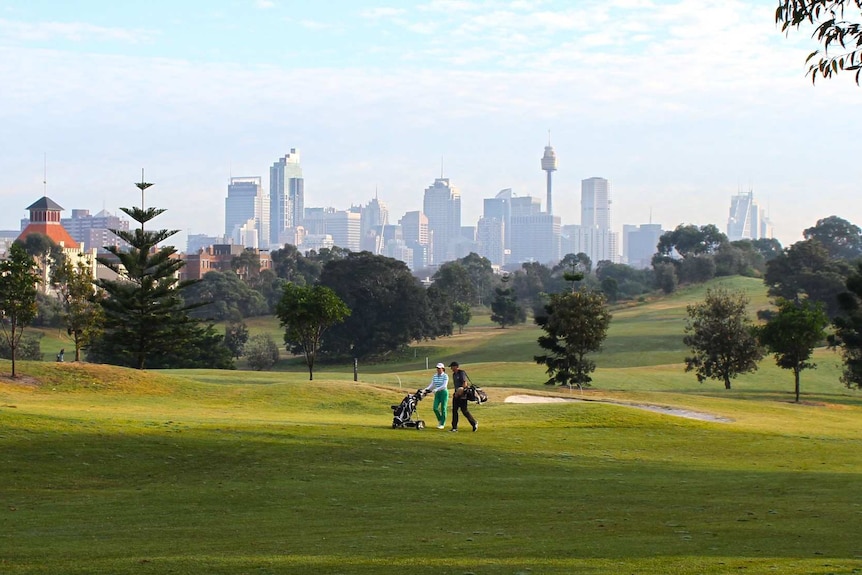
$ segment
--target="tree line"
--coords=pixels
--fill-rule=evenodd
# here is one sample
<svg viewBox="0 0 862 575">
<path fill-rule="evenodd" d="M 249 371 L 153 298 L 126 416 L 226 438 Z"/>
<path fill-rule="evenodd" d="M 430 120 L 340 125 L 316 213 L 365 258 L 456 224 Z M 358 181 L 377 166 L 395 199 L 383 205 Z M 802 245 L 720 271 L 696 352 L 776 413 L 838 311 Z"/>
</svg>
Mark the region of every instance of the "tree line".
<svg viewBox="0 0 862 575">
<path fill-rule="evenodd" d="M 82 262 L 70 263 L 47 238 L 33 235 L 14 245 L 0 272 L 3 283 L 1 353 L 12 357 L 32 351 L 22 338 L 24 325 L 51 320 L 64 327 L 74 347 L 76 361 L 84 350 L 88 360 L 140 368 L 185 367 L 233 368 L 236 359 L 245 355 L 251 368 L 266 369 L 278 360 L 280 346 L 268 336 L 249 337 L 245 318 L 276 314 L 284 329 L 283 348 L 305 358 L 311 378 L 316 361 L 380 360 L 405 349 L 411 342 L 447 336 L 469 324 L 473 309 L 485 307 L 501 328 L 525 322 L 529 314 L 546 333 L 537 342 L 546 353 L 535 359 L 548 367 L 551 383 L 585 386 L 594 367 L 585 355 L 600 349 L 610 318 L 606 305 L 622 299 L 643 297 L 658 289 L 670 293 L 680 285 L 705 281 L 724 274 L 762 277 L 778 308 L 777 317 L 790 318 L 790 305 L 820 306 L 834 327 L 831 343 L 844 349 L 848 384 L 860 381 L 853 331 L 857 329 L 859 292 L 853 292 L 862 272 L 862 231 L 856 226 L 834 215 L 803 231 L 803 240 L 784 249 L 773 239 L 731 242 L 714 226 L 681 225 L 660 237 L 650 269 L 642 270 L 603 260 L 594 267 L 587 254 L 568 254 L 554 266 L 530 262 L 497 273 L 487 259 L 474 253 L 431 270 L 412 271 L 401 261 L 365 252 L 354 253 L 337 247 L 303 254 L 292 244 L 271 252 L 272 269 L 261 270 L 259 256 L 251 249 L 235 257 L 229 271 L 207 273 L 201 280 L 181 281 L 176 278 L 183 263 L 172 246 L 158 246 L 176 232 L 146 228 L 164 209 L 128 208 L 124 210 L 141 228 L 115 231 L 131 248 L 111 248 L 98 261 L 116 273 L 117 278 L 95 280 Z M 713 360 L 694 353 L 685 364 L 706 379 L 718 373 L 728 387 L 734 368 L 738 374 L 752 361 L 731 369 L 717 367 Z M 695 350 L 704 309 L 690 310 L 692 322 L 685 341 Z M 38 267 L 48 270 L 57 297 L 40 296 Z M 741 347 L 760 350 L 777 348 L 774 339 L 786 330 L 760 333 L 759 345 Z M 224 332 L 217 332 L 214 322 L 224 322 Z M 802 359 L 795 364 L 799 370 L 806 368 Z M 572 358 L 562 350 L 577 350 Z"/>
</svg>

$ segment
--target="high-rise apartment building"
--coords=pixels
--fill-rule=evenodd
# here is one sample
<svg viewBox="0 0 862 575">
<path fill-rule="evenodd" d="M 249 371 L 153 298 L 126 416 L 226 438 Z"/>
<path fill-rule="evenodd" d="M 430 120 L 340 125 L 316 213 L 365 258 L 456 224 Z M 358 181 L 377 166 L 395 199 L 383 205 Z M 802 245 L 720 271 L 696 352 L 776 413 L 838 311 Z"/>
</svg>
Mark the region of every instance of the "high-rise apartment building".
<svg viewBox="0 0 862 575">
<path fill-rule="evenodd" d="M 260 247 L 264 248 L 269 246 L 271 242 L 269 230 L 270 224 L 269 208 L 270 210 L 269 196 L 262 190 L 261 177 L 231 177 L 228 187 L 228 194 L 225 200 L 225 235 L 234 239 L 234 243 L 256 248 Z M 256 234 L 250 234 L 249 221 L 253 221 L 252 228 L 256 230 Z"/>
<path fill-rule="evenodd" d="M 431 247 L 431 264 L 437 265 L 457 259 L 457 247 L 461 233 L 461 200 L 460 193 L 455 187 L 451 186 L 448 178 L 437 178 L 432 186 L 427 187 L 424 194 L 423 213 L 427 216 Z"/>
<path fill-rule="evenodd" d="M 301 225 L 304 215 L 304 181 L 300 161 L 300 154 L 298 149 L 292 148 L 289 153 L 274 163 L 270 169 L 270 243 L 279 244 L 279 235 L 285 230 Z"/>
<path fill-rule="evenodd" d="M 129 231 L 129 221 L 112 214 L 106 210 L 102 210 L 95 215 L 90 214 L 90 210 L 82 209 L 73 209 L 71 218 L 61 218 L 61 224 L 75 240 L 83 247 L 84 251 L 95 249 L 100 253 L 104 252 L 106 247 L 111 246 L 122 248 L 128 247 L 127 243 L 110 230 Z"/>
</svg>

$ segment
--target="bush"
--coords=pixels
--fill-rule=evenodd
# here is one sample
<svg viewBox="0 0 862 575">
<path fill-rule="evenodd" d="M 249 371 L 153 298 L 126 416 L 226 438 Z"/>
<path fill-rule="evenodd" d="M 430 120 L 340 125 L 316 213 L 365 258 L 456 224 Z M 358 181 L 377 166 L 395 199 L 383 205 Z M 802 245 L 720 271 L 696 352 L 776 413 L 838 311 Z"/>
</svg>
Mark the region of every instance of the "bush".
<svg viewBox="0 0 862 575">
<path fill-rule="evenodd" d="M 29 334 L 22 337 L 18 345 L 16 352 L 16 360 L 32 360 L 39 361 L 43 360 L 40 343 L 42 334 Z M 5 338 L 0 338 L 0 357 L 7 359 L 12 359 L 11 350 Z"/>
<path fill-rule="evenodd" d="M 279 348 L 271 336 L 265 334 L 252 336 L 248 341 L 244 349 L 248 366 L 255 370 L 260 371 L 271 369 L 279 359 Z"/>
</svg>

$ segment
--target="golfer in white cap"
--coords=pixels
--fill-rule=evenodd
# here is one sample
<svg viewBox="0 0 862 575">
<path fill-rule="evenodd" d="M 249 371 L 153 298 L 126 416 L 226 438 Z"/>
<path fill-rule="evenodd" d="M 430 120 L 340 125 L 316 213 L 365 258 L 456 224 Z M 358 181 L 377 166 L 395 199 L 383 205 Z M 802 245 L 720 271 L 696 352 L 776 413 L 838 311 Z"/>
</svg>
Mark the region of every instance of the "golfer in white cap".
<svg viewBox="0 0 862 575">
<path fill-rule="evenodd" d="M 445 365 L 442 363 L 437 363 L 435 373 L 432 377 L 431 382 L 425 389 L 426 393 L 434 393 L 433 410 L 438 420 L 438 429 L 444 429 L 446 423 L 449 394 L 448 389 L 448 375 L 445 371 Z"/>
</svg>

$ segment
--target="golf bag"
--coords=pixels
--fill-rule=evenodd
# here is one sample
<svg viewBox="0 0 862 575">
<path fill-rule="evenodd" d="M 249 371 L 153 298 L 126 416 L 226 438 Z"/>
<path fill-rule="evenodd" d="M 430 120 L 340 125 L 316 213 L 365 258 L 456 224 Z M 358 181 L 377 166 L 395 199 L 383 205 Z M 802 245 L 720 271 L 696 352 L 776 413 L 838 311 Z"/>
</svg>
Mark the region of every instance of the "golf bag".
<svg viewBox="0 0 862 575">
<path fill-rule="evenodd" d="M 423 389 L 419 389 L 415 393 L 411 393 L 406 396 L 399 405 L 391 405 L 393 416 L 392 428 L 409 428 L 424 429 L 426 423 L 422 420 L 414 420 L 413 417 L 417 408 L 417 403 L 424 398 L 427 392 Z"/>
<path fill-rule="evenodd" d="M 471 385 L 466 389 L 465 396 L 467 400 L 480 404 L 486 402 L 488 398 L 487 394 L 480 388 L 471 383 Z"/>
</svg>

